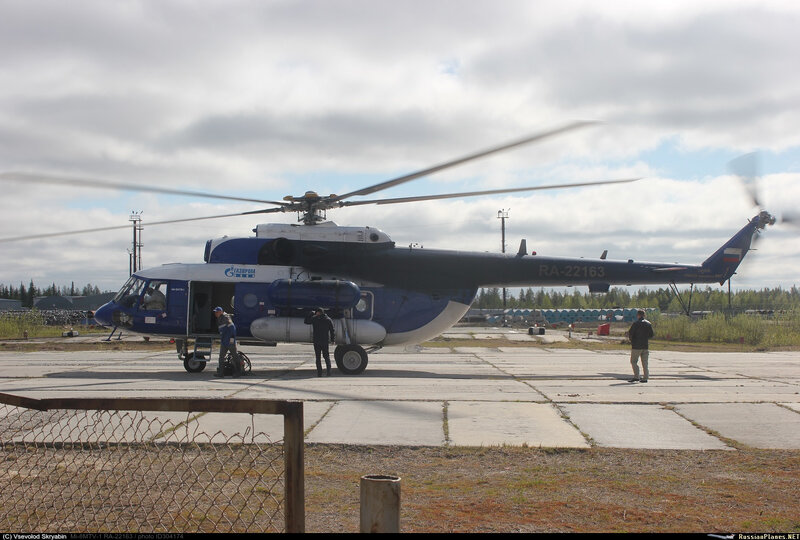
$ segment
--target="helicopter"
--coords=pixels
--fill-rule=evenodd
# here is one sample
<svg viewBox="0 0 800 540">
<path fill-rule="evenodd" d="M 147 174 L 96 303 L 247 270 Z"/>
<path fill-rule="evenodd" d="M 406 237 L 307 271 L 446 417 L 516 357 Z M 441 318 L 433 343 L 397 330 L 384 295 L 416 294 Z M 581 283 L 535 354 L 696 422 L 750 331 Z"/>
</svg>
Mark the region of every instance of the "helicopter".
<svg viewBox="0 0 800 540">
<path fill-rule="evenodd" d="M 205 370 L 217 332 L 212 310 L 219 305 L 233 315 L 240 343 L 275 344 L 281 342 L 312 343 L 311 326 L 303 322 L 308 311 L 322 307 L 334 321 L 336 340 L 334 358 L 338 371 L 351 376 L 365 371 L 370 354 L 386 346 L 416 344 L 438 336 L 463 318 L 481 287 L 588 286 L 590 292 L 608 292 L 611 285 L 723 283 L 733 275 L 759 233 L 777 219 L 763 209 L 702 263 L 688 264 L 610 260 L 603 255 L 597 259 L 542 256 L 528 251 L 523 239 L 516 253 L 490 253 L 397 246 L 387 233 L 372 227 L 341 226 L 327 220 L 326 211 L 357 205 L 378 205 L 634 182 L 639 178 L 382 199 L 349 200 L 381 191 L 462 164 L 590 125 L 590 122 L 577 122 L 520 139 L 342 195 L 322 195 L 310 190 L 299 196 L 287 196 L 281 201 L 265 201 L 156 187 L 13 173 L 0 174 L 6 180 L 135 190 L 257 202 L 271 207 L 241 213 L 153 222 L 148 226 L 243 215 L 296 212 L 299 216 L 296 224 L 264 223 L 253 228 L 254 236 L 207 240 L 202 264 L 173 263 L 134 272 L 113 299 L 96 310 L 93 317 L 101 325 L 138 333 L 173 338 L 186 372 L 197 373 Z M 8 241 L 122 228 L 122 226 L 2 239 Z"/>
</svg>

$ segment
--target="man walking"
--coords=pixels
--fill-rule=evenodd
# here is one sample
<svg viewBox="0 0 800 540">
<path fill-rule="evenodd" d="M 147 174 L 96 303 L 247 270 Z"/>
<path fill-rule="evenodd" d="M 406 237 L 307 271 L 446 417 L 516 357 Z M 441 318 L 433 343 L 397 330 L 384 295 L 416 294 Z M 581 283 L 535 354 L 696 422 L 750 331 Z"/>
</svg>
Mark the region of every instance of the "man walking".
<svg viewBox="0 0 800 540">
<path fill-rule="evenodd" d="M 222 307 L 216 307 L 213 311 L 215 317 L 216 317 L 221 340 L 220 346 L 218 367 L 214 375 L 216 377 L 224 377 L 224 363 L 227 352 L 230 351 L 232 356 L 233 373 L 233 377 L 239 377 L 242 373 L 242 368 L 238 357 L 238 353 L 236 345 L 236 328 L 229 314 L 225 313 Z"/>
<path fill-rule="evenodd" d="M 648 340 L 654 336 L 653 328 L 650 322 L 645 319 L 645 311 L 641 309 L 637 311 L 637 320 L 633 323 L 628 332 L 631 343 L 631 354 L 630 361 L 633 369 L 634 377 L 628 382 L 637 382 L 637 379 L 644 383 L 648 382 L 649 372 L 648 366 L 649 354 L 649 344 Z M 639 374 L 638 360 L 641 356 L 643 375 L 639 380 Z"/>
<path fill-rule="evenodd" d="M 321 356 L 324 356 L 326 364 L 326 376 L 330 376 L 331 369 L 331 365 L 329 353 L 328 336 L 330 336 L 330 343 L 335 343 L 335 333 L 332 321 L 324 312 L 323 308 L 319 307 L 313 313 L 309 313 L 304 320 L 305 324 L 312 324 L 313 344 L 316 358 L 317 376 L 322 377 Z"/>
</svg>

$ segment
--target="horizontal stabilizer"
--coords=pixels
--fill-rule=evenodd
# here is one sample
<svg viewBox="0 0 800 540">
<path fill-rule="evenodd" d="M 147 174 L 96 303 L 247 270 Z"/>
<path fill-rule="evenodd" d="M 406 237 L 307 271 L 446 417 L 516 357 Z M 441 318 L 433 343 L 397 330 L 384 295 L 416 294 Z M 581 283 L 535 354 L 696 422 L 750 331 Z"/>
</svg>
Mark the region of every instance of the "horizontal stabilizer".
<svg viewBox="0 0 800 540">
<path fill-rule="evenodd" d="M 655 268 L 654 267 L 653 272 L 671 272 L 688 270 L 688 267 L 684 266 L 675 266 L 677 267 L 659 268 Z"/>
</svg>

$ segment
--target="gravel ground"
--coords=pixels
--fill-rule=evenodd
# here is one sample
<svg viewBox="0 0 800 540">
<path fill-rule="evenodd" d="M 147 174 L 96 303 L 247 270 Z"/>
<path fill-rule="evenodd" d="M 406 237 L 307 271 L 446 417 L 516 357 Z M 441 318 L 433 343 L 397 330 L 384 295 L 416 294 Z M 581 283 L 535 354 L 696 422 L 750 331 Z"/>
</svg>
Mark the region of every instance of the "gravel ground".
<svg viewBox="0 0 800 540">
<path fill-rule="evenodd" d="M 401 532 L 445 532 L 800 532 L 800 451 L 738 449 L 733 451 L 623 450 L 619 449 L 557 450 L 526 448 L 427 448 L 306 445 L 306 532 L 359 532 L 359 478 L 366 474 L 394 475 L 401 477 Z"/>
</svg>

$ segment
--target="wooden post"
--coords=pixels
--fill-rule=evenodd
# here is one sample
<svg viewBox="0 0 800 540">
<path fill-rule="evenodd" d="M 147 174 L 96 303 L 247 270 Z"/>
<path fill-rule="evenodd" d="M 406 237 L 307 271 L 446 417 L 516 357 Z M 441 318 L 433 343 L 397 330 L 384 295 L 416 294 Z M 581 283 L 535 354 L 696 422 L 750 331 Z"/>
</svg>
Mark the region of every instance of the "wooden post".
<svg viewBox="0 0 800 540">
<path fill-rule="evenodd" d="M 285 533 L 305 533 L 304 482 L 304 439 L 303 402 L 288 404 L 289 409 L 284 416 L 284 447 L 285 469 Z"/>
<path fill-rule="evenodd" d="M 361 477 L 360 484 L 360 533 L 400 533 L 400 478 L 395 476 L 377 475 L 366 475 Z"/>
</svg>

